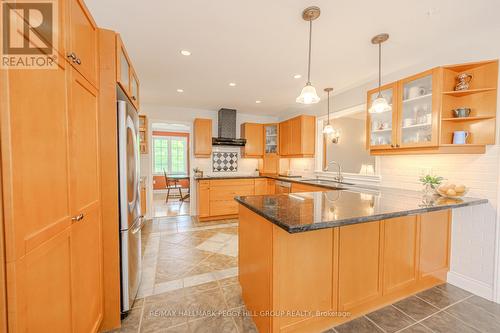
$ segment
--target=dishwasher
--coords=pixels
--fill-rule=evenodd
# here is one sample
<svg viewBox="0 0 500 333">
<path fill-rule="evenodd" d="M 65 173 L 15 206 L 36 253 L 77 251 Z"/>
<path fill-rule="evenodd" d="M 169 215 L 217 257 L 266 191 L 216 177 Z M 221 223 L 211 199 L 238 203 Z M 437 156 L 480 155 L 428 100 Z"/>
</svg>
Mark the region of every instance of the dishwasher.
<svg viewBox="0 0 500 333">
<path fill-rule="evenodd" d="M 291 189 L 291 184 L 290 182 L 280 181 L 276 181 L 275 186 L 275 193 L 278 194 L 286 194 L 290 193 Z"/>
</svg>

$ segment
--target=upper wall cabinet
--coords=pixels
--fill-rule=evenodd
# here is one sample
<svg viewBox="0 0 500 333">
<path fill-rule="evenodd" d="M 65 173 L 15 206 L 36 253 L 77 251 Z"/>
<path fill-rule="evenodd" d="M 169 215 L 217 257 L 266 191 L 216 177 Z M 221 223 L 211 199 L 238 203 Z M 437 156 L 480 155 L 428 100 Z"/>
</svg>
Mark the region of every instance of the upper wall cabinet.
<svg viewBox="0 0 500 333">
<path fill-rule="evenodd" d="M 196 118 L 194 121 L 194 130 L 193 128 L 194 136 L 194 155 L 197 157 L 207 158 L 211 156 L 212 150 L 212 119 L 206 119 Z"/>
<path fill-rule="evenodd" d="M 130 100 L 131 103 L 135 106 L 138 111 L 139 107 L 139 81 L 137 75 L 130 59 L 127 52 L 123 42 L 119 34 L 116 34 L 116 60 L 117 66 L 116 79 L 118 83 Z"/>
<path fill-rule="evenodd" d="M 498 68 L 498 61 L 487 61 L 476 63 L 448 66 L 435 68 L 381 87 L 381 92 L 391 106 L 391 110 L 374 114 L 367 113 L 367 146 L 372 155 L 444 153 L 485 153 L 485 145 L 495 143 L 496 108 Z M 367 92 L 367 109 L 378 94 L 378 88 Z M 460 91 L 455 89 L 461 77 L 470 82 Z"/>
<path fill-rule="evenodd" d="M 242 123 L 241 126 L 241 137 L 247 140 L 245 145 L 242 149 L 242 157 L 247 158 L 262 158 L 264 153 L 264 125 L 256 123 Z"/>
<path fill-rule="evenodd" d="M 316 116 L 302 115 L 280 123 L 279 130 L 279 136 L 280 156 L 287 157 L 314 157 L 315 152 L 316 132 Z"/>
<path fill-rule="evenodd" d="M 82 0 L 68 0 L 68 9 L 69 13 L 68 17 L 69 26 L 67 30 L 67 46 L 66 51 L 68 60 L 77 71 L 81 74 L 93 85 L 98 88 L 98 52 L 97 25 Z"/>
</svg>

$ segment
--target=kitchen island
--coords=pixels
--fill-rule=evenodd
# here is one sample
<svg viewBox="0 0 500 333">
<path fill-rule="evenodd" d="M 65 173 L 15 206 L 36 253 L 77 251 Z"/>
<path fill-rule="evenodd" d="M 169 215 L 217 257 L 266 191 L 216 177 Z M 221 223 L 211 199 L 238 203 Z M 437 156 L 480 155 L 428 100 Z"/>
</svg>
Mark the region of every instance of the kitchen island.
<svg viewBox="0 0 500 333">
<path fill-rule="evenodd" d="M 488 200 L 469 198 L 457 200 L 435 197 L 423 197 L 420 192 L 390 189 L 368 190 L 357 188 L 323 192 L 237 197 L 239 205 L 239 276 L 243 298 L 248 310 L 255 315 L 254 320 L 260 332 L 320 332 L 338 324 L 444 282 L 449 268 L 450 250 L 451 209 L 472 205 L 485 204 Z"/>
</svg>

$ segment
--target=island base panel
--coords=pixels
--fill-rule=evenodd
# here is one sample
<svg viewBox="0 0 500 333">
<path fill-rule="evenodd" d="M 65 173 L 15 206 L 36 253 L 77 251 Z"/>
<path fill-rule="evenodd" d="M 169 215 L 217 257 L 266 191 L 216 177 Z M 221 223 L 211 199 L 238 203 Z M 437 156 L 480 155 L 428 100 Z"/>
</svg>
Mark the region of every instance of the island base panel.
<svg viewBox="0 0 500 333">
<path fill-rule="evenodd" d="M 445 282 L 449 264 L 450 234 L 450 210 L 318 230 L 291 234 L 240 204 L 239 211 L 239 278 L 242 289 L 242 296 L 248 310 L 255 314 L 253 318 L 260 332 L 319 332 L 378 309 L 414 294 Z M 351 316 L 308 316 L 303 313 L 299 316 L 279 315 L 266 315 L 266 311 L 276 314 L 282 311 L 318 311 L 327 313 L 340 312 L 350 312 Z"/>
</svg>

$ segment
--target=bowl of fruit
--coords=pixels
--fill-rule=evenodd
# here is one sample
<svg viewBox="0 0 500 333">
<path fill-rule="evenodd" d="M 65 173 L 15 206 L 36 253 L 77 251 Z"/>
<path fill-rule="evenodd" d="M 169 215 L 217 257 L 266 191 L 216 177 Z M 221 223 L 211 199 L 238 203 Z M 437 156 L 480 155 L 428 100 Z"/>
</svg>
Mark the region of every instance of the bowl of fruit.
<svg viewBox="0 0 500 333">
<path fill-rule="evenodd" d="M 458 199 L 463 197 L 468 192 L 468 188 L 467 188 L 463 185 L 460 184 L 458 185 L 450 183 L 446 183 L 448 184 L 441 184 L 436 190 L 438 194 L 442 196 L 447 198 Z"/>
</svg>

